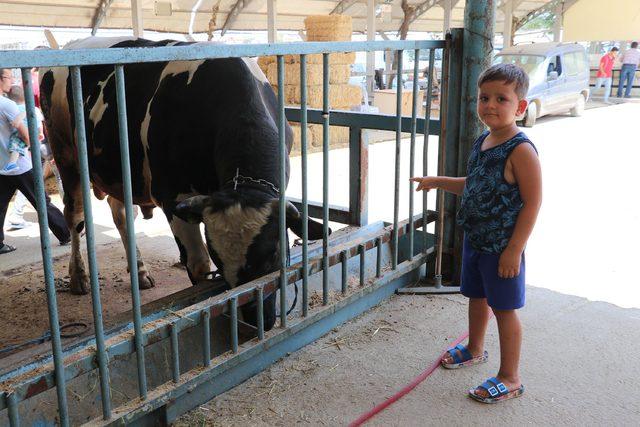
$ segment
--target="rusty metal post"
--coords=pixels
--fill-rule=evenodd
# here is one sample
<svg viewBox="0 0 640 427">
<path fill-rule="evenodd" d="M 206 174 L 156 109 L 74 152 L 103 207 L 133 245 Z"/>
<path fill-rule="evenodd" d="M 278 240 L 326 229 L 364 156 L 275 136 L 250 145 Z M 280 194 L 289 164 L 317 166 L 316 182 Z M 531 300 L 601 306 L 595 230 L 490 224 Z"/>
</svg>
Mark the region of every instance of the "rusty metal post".
<svg viewBox="0 0 640 427">
<path fill-rule="evenodd" d="M 496 4 L 497 0 L 476 0 L 472 2 L 467 2 L 465 8 L 462 50 L 462 64 L 461 101 L 459 121 L 460 125 L 457 149 L 457 164 L 451 163 L 447 164 L 447 174 L 454 173 L 458 176 L 466 176 L 466 168 L 468 156 L 473 143 L 483 130 L 484 126 L 477 116 L 476 108 L 477 104 L 477 80 L 481 72 L 491 64 L 492 58 Z M 455 228 L 455 219 L 452 217 L 448 228 L 445 232 L 447 248 L 453 247 L 451 270 L 451 278 L 455 283 L 459 283 L 459 277 L 463 235 L 462 230 Z M 451 200 L 450 205 L 456 202 Z"/>
</svg>

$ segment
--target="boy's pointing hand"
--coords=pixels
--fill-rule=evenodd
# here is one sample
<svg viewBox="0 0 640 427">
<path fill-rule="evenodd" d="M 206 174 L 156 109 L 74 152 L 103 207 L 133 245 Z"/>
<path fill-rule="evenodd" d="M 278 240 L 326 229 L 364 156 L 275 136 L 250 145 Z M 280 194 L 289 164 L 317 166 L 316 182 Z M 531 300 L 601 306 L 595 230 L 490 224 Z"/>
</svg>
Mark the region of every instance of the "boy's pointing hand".
<svg viewBox="0 0 640 427">
<path fill-rule="evenodd" d="M 421 190 L 427 191 L 438 188 L 437 181 L 437 177 L 426 176 L 428 177 L 416 177 L 410 178 L 410 181 L 419 183 L 415 191 L 423 191 Z"/>
</svg>

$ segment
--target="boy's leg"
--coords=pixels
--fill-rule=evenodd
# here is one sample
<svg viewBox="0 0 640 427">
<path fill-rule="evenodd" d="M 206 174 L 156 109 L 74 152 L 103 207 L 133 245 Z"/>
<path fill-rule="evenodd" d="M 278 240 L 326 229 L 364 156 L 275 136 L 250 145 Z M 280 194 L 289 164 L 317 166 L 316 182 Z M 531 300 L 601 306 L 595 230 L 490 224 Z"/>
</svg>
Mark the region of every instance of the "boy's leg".
<svg viewBox="0 0 640 427">
<path fill-rule="evenodd" d="M 469 298 L 469 339 L 467 347 L 474 357 L 482 355 L 484 350 L 484 342 L 490 314 L 490 309 L 485 298 Z"/>
<path fill-rule="evenodd" d="M 522 328 L 516 310 L 499 310 L 493 309 L 498 325 L 500 344 L 500 368 L 496 378 L 506 386 L 508 390 L 517 390 L 521 385 L 521 381 L 519 375 L 519 366 L 522 337 Z M 478 388 L 474 391 L 478 396 L 489 397 L 489 393 L 485 389 Z"/>
<path fill-rule="evenodd" d="M 481 273 L 478 269 L 478 261 L 481 255 L 473 249 L 465 236 L 463 245 L 461 281 L 461 293 L 469 299 L 469 306 L 468 310 L 469 322 L 469 341 L 467 348 L 474 357 L 482 356 L 484 352 L 484 339 L 489 318 L 489 307 L 486 299 L 482 280 Z M 443 363 L 454 363 L 453 357 L 448 354 L 443 359 Z"/>
<path fill-rule="evenodd" d="M 489 320 L 490 310 L 486 298 L 469 298 L 468 318 L 469 338 L 467 346 L 468 351 L 475 357 L 483 356 L 484 351 L 484 341 Z M 444 363 L 454 363 L 453 357 L 448 355 L 443 358 Z"/>
</svg>

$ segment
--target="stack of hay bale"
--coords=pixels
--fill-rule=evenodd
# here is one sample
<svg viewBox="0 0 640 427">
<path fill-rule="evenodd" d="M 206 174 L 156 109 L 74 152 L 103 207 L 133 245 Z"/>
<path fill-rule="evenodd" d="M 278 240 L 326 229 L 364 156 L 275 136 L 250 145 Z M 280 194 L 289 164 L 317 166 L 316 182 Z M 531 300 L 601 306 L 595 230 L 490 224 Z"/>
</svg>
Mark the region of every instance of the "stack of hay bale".
<svg viewBox="0 0 640 427">
<path fill-rule="evenodd" d="M 361 87 L 348 84 L 352 65 L 355 61 L 355 52 L 337 53 L 329 55 L 329 102 L 331 110 L 349 110 L 354 106 L 360 105 L 362 101 L 362 92 Z M 351 16 L 339 15 L 320 15 L 307 17 L 304 22 L 306 31 L 307 41 L 350 41 L 352 30 Z M 308 108 L 322 109 L 323 103 L 323 77 L 322 54 L 306 55 L 307 70 L 306 81 Z M 299 55 L 286 55 L 284 59 L 285 65 L 285 79 L 284 83 L 285 105 L 300 105 L 301 101 L 300 70 L 300 62 Z M 277 62 L 275 57 L 259 57 L 259 65 L 277 92 Z M 310 149 L 322 147 L 323 139 L 322 124 L 312 124 L 308 126 L 307 143 Z M 348 143 L 349 137 L 349 129 L 345 127 L 330 126 L 330 143 L 332 147 Z M 299 151 L 301 130 L 299 123 L 291 123 L 294 133 L 294 151 Z"/>
</svg>

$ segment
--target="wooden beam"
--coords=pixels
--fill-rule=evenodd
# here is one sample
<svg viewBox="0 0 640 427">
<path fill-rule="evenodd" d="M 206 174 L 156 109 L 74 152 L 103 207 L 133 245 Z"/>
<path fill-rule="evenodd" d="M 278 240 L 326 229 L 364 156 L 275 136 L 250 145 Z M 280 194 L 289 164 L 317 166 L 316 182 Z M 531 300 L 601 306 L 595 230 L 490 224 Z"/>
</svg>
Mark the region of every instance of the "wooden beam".
<svg viewBox="0 0 640 427">
<path fill-rule="evenodd" d="M 416 4 L 414 12 L 410 18 L 407 22 L 407 27 L 430 9 L 441 2 L 441 0 L 427 0 L 417 5 Z M 397 32 L 400 33 L 401 29 Z"/>
<path fill-rule="evenodd" d="M 101 0 L 99 4 L 94 13 L 94 17 L 92 19 L 92 28 L 91 35 L 94 37 L 101 23 L 106 16 L 107 11 L 113 2 L 113 0 Z"/>
<path fill-rule="evenodd" d="M 275 43 L 277 39 L 277 26 L 276 22 L 277 12 L 277 0 L 267 0 L 267 17 L 268 43 Z"/>
<path fill-rule="evenodd" d="M 221 30 L 221 36 L 223 36 L 226 32 L 236 20 L 244 8 L 250 4 L 252 0 L 238 0 L 233 7 L 229 13 Z"/>
<path fill-rule="evenodd" d="M 504 12 L 509 3 L 511 4 L 512 11 L 515 11 L 519 5 L 525 1 L 526 0 L 503 0 L 498 8 L 500 11 Z"/>
<path fill-rule="evenodd" d="M 336 7 L 329 13 L 332 14 L 342 14 L 350 7 L 358 1 L 356 0 L 341 0 Z"/>
<path fill-rule="evenodd" d="M 135 37 L 140 38 L 144 36 L 144 28 L 142 10 L 142 0 L 131 0 L 131 9 L 132 25 L 133 33 Z"/>
<path fill-rule="evenodd" d="M 513 30 L 514 33 L 527 23 L 532 20 L 546 13 L 553 12 L 556 8 L 558 3 L 563 1 L 561 0 L 552 0 L 544 5 L 530 12 L 518 20 Z"/>
</svg>

